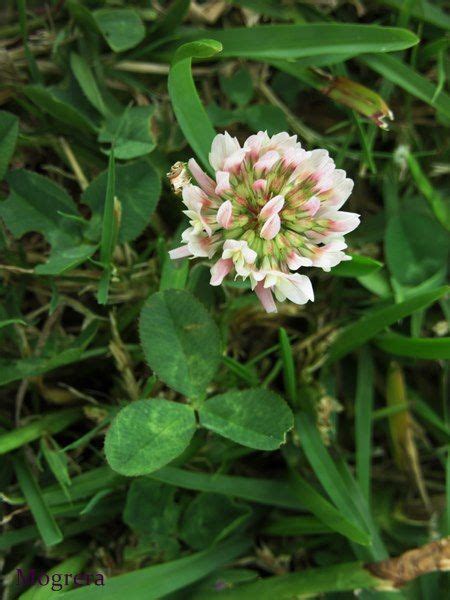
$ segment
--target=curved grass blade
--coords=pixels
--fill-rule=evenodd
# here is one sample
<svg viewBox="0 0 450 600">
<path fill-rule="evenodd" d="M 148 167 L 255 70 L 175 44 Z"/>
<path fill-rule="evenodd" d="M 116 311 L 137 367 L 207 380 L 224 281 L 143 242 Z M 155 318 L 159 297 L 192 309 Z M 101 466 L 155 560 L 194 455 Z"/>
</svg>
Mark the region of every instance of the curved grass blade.
<svg viewBox="0 0 450 600">
<path fill-rule="evenodd" d="M 393 304 L 368 312 L 361 318 L 351 325 L 348 326 L 343 329 L 331 347 L 327 361 L 328 365 L 336 361 L 373 338 L 386 327 L 410 315 L 416 311 L 426 307 L 438 300 L 450 291 L 450 286 L 445 286 L 419 294 L 405 301 L 398 304 Z"/>
<path fill-rule="evenodd" d="M 27 325 L 26 321 L 22 319 L 18 318 L 10 318 L 12 319 L 8 319 L 0 321 L 0 329 L 7 327 L 13 324 Z"/>
<path fill-rule="evenodd" d="M 377 336 L 374 340 L 375 345 L 382 350 L 390 354 L 420 359 L 439 360 L 450 360 L 450 337 L 438 338 L 420 338 L 404 336 L 396 333 L 391 332 Z"/>
<path fill-rule="evenodd" d="M 419 39 L 412 33 L 404 29 L 371 25 L 363 25 L 324 23 L 307 23 L 291 25 L 264 25 L 256 27 L 242 28 L 232 28 L 214 31 L 214 38 L 224 46 L 219 58 L 240 57 L 259 60 L 270 59 L 292 59 L 304 57 L 334 54 L 345 54 L 354 56 L 369 52 L 388 52 L 406 49 L 418 43 Z M 195 30 L 186 35 L 192 39 L 199 39 L 205 35 L 205 31 Z"/>
<path fill-rule="evenodd" d="M 192 75 L 191 66 L 193 58 L 209 58 L 222 50 L 222 45 L 214 40 L 205 39 L 185 44 L 176 51 L 168 77 L 168 86 L 171 102 L 180 127 L 188 142 L 206 168 L 210 169 L 208 157 L 215 131 L 199 98 Z"/>
</svg>

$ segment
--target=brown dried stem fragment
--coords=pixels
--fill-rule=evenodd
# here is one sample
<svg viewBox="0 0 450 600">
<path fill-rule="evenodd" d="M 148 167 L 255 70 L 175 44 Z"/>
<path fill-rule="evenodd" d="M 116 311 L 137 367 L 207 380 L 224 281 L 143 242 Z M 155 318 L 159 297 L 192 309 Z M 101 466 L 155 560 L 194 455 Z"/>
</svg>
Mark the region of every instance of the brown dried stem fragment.
<svg viewBox="0 0 450 600">
<path fill-rule="evenodd" d="M 410 581 L 422 575 L 435 571 L 450 571 L 450 536 L 440 540 L 429 543 L 421 547 L 408 551 L 397 557 L 384 560 L 379 562 L 367 564 L 366 569 L 373 575 L 381 579 L 386 581 L 386 589 L 398 588 L 401 587 Z"/>
</svg>

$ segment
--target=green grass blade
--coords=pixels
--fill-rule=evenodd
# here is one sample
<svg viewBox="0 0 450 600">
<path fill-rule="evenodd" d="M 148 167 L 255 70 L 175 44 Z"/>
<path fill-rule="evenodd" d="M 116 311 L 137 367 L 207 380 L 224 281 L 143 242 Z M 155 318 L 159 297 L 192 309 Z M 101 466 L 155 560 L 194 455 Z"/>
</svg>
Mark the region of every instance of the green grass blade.
<svg viewBox="0 0 450 600">
<path fill-rule="evenodd" d="M 450 536 L 450 445 L 447 450 L 445 462 L 445 486 L 446 494 L 445 492 L 446 501 L 445 514 L 444 529 L 443 533 Z"/>
<path fill-rule="evenodd" d="M 73 579 L 69 581 L 68 585 L 66 587 L 63 574 L 70 573 L 77 574 L 84 573 L 83 569 L 90 558 L 90 551 L 87 549 L 76 555 L 70 557 L 51 568 L 46 572 L 52 583 L 52 576 L 54 575 L 59 576 L 59 580 L 61 585 L 61 589 L 69 590 L 74 584 Z M 58 591 L 56 587 L 52 590 L 52 585 L 47 586 L 43 586 L 37 583 L 20 596 L 20 600 L 51 600 L 54 596 L 54 592 Z"/>
<path fill-rule="evenodd" d="M 300 510 L 304 510 L 303 506 L 292 491 L 288 481 L 274 480 L 224 475 L 215 473 L 211 474 L 205 473 L 193 472 L 172 467 L 165 467 L 148 476 L 151 478 L 175 486 L 187 489 L 222 494 L 243 499 L 262 504 Z"/>
<path fill-rule="evenodd" d="M 68 465 L 68 459 L 64 452 L 62 452 L 51 437 L 50 440 L 47 436 L 40 439 L 40 449 L 44 458 L 45 458 L 48 467 L 68 497 L 67 487 L 71 485 L 71 482 Z"/>
<path fill-rule="evenodd" d="M 97 83 L 90 67 L 84 58 L 73 51 L 70 56 L 70 65 L 74 75 L 84 94 L 91 104 L 95 108 L 104 116 L 108 116 L 108 111 L 106 107 L 101 93 Z"/>
<path fill-rule="evenodd" d="M 443 528 L 443 535 L 450 535 L 450 445 L 448 443 L 445 461 L 445 495 L 446 501 Z M 450 411 L 447 399 L 449 391 L 450 366 L 448 362 L 446 362 L 443 369 L 442 392 L 444 423 L 445 427 L 450 431 Z M 447 583 L 448 581 L 448 575 L 447 577 Z"/>
<path fill-rule="evenodd" d="M 353 520 L 344 517 L 341 511 L 337 509 L 318 492 L 304 479 L 293 470 L 291 472 L 291 480 L 292 488 L 298 499 L 317 519 L 334 531 L 344 536 L 350 540 L 364 546 L 369 545 L 371 540 L 369 534 L 358 526 L 354 524 Z"/>
<path fill-rule="evenodd" d="M 156 23 L 154 33 L 160 36 L 173 34 L 174 30 L 180 25 L 188 13 L 190 5 L 190 0 L 174 0 L 171 4 L 165 15 Z"/>
<path fill-rule="evenodd" d="M 357 113 L 353 109 L 352 115 L 352 119 L 356 126 L 361 142 L 362 155 L 365 160 L 365 164 L 372 174 L 377 174 L 377 169 L 372 152 L 370 141 L 363 124 L 362 120 Z"/>
<path fill-rule="evenodd" d="M 352 545 L 355 554 L 358 559 L 367 560 L 381 560 L 389 557 L 382 539 L 367 502 L 360 487 L 353 476 L 348 465 L 341 456 L 338 456 L 335 462 L 337 470 L 341 479 L 344 483 L 363 522 L 371 538 L 371 545 L 364 547 Z"/>
<path fill-rule="evenodd" d="M 331 533 L 333 530 L 315 517 L 307 515 L 309 516 L 288 516 L 277 519 L 270 523 L 263 529 L 263 533 L 273 536 L 289 536 L 312 535 Z"/>
<path fill-rule="evenodd" d="M 367 347 L 363 347 L 360 352 L 358 359 L 357 380 L 355 406 L 355 434 L 356 456 L 356 476 L 362 492 L 368 504 L 370 503 L 371 456 L 372 442 L 372 419 L 374 395 L 374 366 L 370 351 Z"/>
<path fill-rule="evenodd" d="M 409 337 L 390 332 L 378 335 L 374 340 L 376 346 L 387 353 L 399 356 L 405 356 L 419 359 L 440 360 L 446 360 L 450 359 L 450 337 L 436 338 L 423 338 Z"/>
<path fill-rule="evenodd" d="M 450 30 L 450 16 L 439 7 L 426 0 L 421 0 L 420 3 L 413 2 L 410 8 L 410 12 L 411 16 L 419 20 L 443 29 Z M 394 8 L 401 11 L 405 4 L 404 0 L 381 0 L 381 4 Z"/>
<path fill-rule="evenodd" d="M 192 58 L 209 58 L 221 50 L 221 44 L 214 40 L 205 39 L 200 41 L 186 44 L 180 47 L 175 54 L 169 74 L 168 81 L 169 94 L 177 120 L 183 133 L 205 168 L 210 169 L 208 156 L 215 133 L 214 129 L 204 108 L 199 98 L 192 75 L 191 66 Z"/>
<path fill-rule="evenodd" d="M 105 510 L 100 514 L 90 517 L 77 518 L 75 521 L 61 525 L 62 532 L 65 539 L 75 536 L 87 531 L 92 531 L 94 527 L 101 525 L 114 519 L 122 510 L 122 506 L 118 504 L 109 510 Z M 29 526 L 19 529 L 8 531 L 0 536 L 0 552 L 21 544 L 38 539 L 39 535 L 39 530 L 34 526 Z"/>
<path fill-rule="evenodd" d="M 38 529 L 46 546 L 51 546 L 60 543 L 63 539 L 63 535 L 60 529 L 50 511 L 45 501 L 41 491 L 31 471 L 22 456 L 17 455 L 13 459 L 14 467 L 19 484 L 31 511 Z"/>
<path fill-rule="evenodd" d="M 0 111 L 0 182 L 4 179 L 10 162 L 15 150 L 19 133 L 19 120 L 17 116 L 5 111 Z M 5 322 L 11 321 L 16 322 L 21 320 L 19 319 L 9 319 Z M 5 321 L 2 320 L 0 327 L 4 327 Z"/>
<path fill-rule="evenodd" d="M 112 148 L 110 152 L 108 168 L 107 185 L 105 203 L 102 226 L 102 234 L 100 248 L 100 259 L 104 266 L 110 263 L 114 246 L 115 237 L 114 234 L 114 208 L 115 186 L 115 168 L 114 149 Z"/>
<path fill-rule="evenodd" d="M 37 439 L 46 434 L 55 434 L 65 429 L 80 419 L 84 415 L 81 409 L 74 408 L 74 409 L 61 410 L 57 412 L 41 416 L 40 418 L 29 424 L 6 433 L 0 434 L 0 455 L 5 454 Z"/>
<path fill-rule="evenodd" d="M 330 364 L 336 361 L 373 338 L 386 327 L 410 315 L 416 311 L 427 307 L 448 293 L 450 289 L 447 285 L 439 288 L 416 295 L 405 301 L 397 304 L 393 304 L 377 309 L 370 311 L 354 323 L 344 328 L 331 346 L 327 362 Z"/>
<path fill-rule="evenodd" d="M 410 395 L 412 399 L 411 407 L 415 413 L 423 420 L 430 424 L 443 435 L 447 442 L 450 443 L 450 425 L 445 422 L 444 418 L 442 418 L 431 408 L 429 404 L 425 402 L 414 393 L 414 391 L 408 389 L 408 395 Z M 405 409 L 408 409 L 408 404 L 405 404 Z"/>
<path fill-rule="evenodd" d="M 258 386 L 259 382 L 257 377 L 253 370 L 247 366 L 243 365 L 236 360 L 231 357 L 226 356 L 222 357 L 222 362 L 226 365 L 228 369 L 232 372 L 239 378 L 247 383 L 253 387 Z"/>
<path fill-rule="evenodd" d="M 17 318 L 10 318 L 12 319 L 8 319 L 0 321 L 0 329 L 7 327 L 12 324 L 20 324 L 26 326 L 27 326 L 27 324 L 24 320 Z"/>
<path fill-rule="evenodd" d="M 387 407 L 375 410 L 372 417 L 373 421 L 378 421 L 389 417 L 392 415 L 408 410 L 410 404 L 406 403 L 399 403 L 398 405 L 394 406 Z"/>
<path fill-rule="evenodd" d="M 286 394 L 290 401 L 295 404 L 297 400 L 297 384 L 295 364 L 292 349 L 289 338 L 285 329 L 282 326 L 279 330 L 280 351 L 283 367 L 284 383 Z"/>
<path fill-rule="evenodd" d="M 359 60 L 384 77 L 396 85 L 400 87 L 412 95 L 429 104 L 448 118 L 450 118 L 450 95 L 442 91 L 435 99 L 435 86 L 427 79 L 418 73 L 399 59 L 393 56 L 371 54 L 360 57 Z"/>
<path fill-rule="evenodd" d="M 42 84 L 43 81 L 34 56 L 30 49 L 28 42 L 28 33 L 26 9 L 26 0 L 18 0 L 17 3 L 19 15 L 19 24 L 24 46 L 24 53 L 28 64 L 28 68 L 32 79 L 34 83 Z"/>
<path fill-rule="evenodd" d="M 434 187 L 426 176 L 418 160 L 408 151 L 407 158 L 407 162 L 411 174 L 417 187 L 429 203 L 430 207 L 438 221 L 448 230 L 450 230 L 450 208 L 448 202 L 445 202 L 442 196 Z"/>
<path fill-rule="evenodd" d="M 351 493 L 339 474 L 338 470 L 323 443 L 316 425 L 312 417 L 308 413 L 302 412 L 296 415 L 295 423 L 295 427 L 300 439 L 305 454 L 316 476 L 322 485 L 327 494 L 343 516 L 349 521 L 359 528 L 364 528 L 362 520 Z"/>
<path fill-rule="evenodd" d="M 383 581 L 370 573 L 361 562 L 351 562 L 305 570 L 287 575 L 269 577 L 258 581 L 242 585 L 232 589 L 215 593 L 209 593 L 208 597 L 202 594 L 194 595 L 192 600 L 212 600 L 216 598 L 226 600 L 290 600 L 304 598 L 322 597 L 322 594 L 337 592 L 350 592 L 357 590 L 382 587 Z"/>
<path fill-rule="evenodd" d="M 112 257 L 117 238 L 119 226 L 115 217 L 115 169 L 114 148 L 112 147 L 110 152 L 108 168 L 107 185 L 104 210 L 102 225 L 102 231 L 100 247 L 100 260 L 104 268 L 100 282 L 97 296 L 99 304 L 106 304 L 107 302 L 112 265 Z"/>
<path fill-rule="evenodd" d="M 402 50 L 415 45 L 419 40 L 413 33 L 404 29 L 371 25 L 362 25 L 326 23 L 307 23 L 292 25 L 264 25 L 256 27 L 215 30 L 213 37 L 224 46 L 219 58 L 240 57 L 259 60 L 270 59 L 290 59 L 339 53 L 353 56 L 368 52 L 386 52 Z M 205 31 L 198 30 L 187 34 L 191 38 L 198 39 L 205 36 Z"/>
<path fill-rule="evenodd" d="M 126 478 L 116 473 L 106 466 L 90 470 L 78 476 L 73 478 L 69 491 L 72 502 L 93 496 L 106 488 L 115 489 L 125 484 Z M 58 485 L 52 485 L 43 489 L 43 494 L 45 499 L 49 506 L 54 506 L 68 501 L 65 494 Z"/>
<path fill-rule="evenodd" d="M 122 600 L 125 596 L 137 600 L 156 600 L 201 579 L 221 566 L 231 561 L 246 551 L 251 545 L 251 540 L 236 538 L 216 545 L 204 551 L 184 557 L 180 559 L 134 571 L 108 579 L 104 587 L 91 586 L 77 589 L 60 596 L 69 600 L 80 598 L 87 600 L 93 599 Z"/>
</svg>

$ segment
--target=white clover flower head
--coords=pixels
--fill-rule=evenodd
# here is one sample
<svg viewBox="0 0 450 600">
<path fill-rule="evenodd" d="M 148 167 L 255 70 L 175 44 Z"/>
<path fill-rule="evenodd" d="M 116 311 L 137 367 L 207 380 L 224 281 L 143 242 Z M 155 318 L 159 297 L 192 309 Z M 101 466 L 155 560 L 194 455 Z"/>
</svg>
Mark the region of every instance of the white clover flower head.
<svg viewBox="0 0 450 600">
<path fill-rule="evenodd" d="M 171 258 L 196 257 L 217 258 L 211 269 L 211 285 L 219 286 L 228 274 L 248 280 L 267 312 L 276 312 L 274 297 L 281 302 L 287 299 L 297 304 L 304 304 L 315 299 L 309 277 L 295 271 L 304 267 L 319 267 L 325 271 L 350 258 L 344 251 L 347 247 L 343 236 L 359 226 L 359 215 L 339 210 L 351 194 L 353 183 L 343 170 L 337 169 L 327 151 L 322 149 L 305 151 L 295 137 L 283 132 L 270 136 L 262 130 L 246 140 L 242 148 L 237 139 L 226 133 L 217 135 L 213 141 L 208 160 L 215 171 L 215 180 L 206 174 L 193 158 L 188 161 L 189 172 L 198 185 L 191 184 L 187 178 L 182 190 L 182 196 L 190 226 L 182 235 L 184 245 L 170 252 Z"/>
</svg>

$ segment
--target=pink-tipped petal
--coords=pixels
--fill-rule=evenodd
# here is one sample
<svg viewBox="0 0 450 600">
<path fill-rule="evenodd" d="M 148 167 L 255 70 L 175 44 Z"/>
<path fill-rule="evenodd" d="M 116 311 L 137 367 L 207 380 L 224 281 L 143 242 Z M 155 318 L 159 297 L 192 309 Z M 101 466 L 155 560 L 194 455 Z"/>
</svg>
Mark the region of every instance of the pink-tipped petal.
<svg viewBox="0 0 450 600">
<path fill-rule="evenodd" d="M 347 247 L 347 246 L 343 238 L 337 238 L 322 246 L 316 248 L 313 258 L 313 266 L 322 268 L 325 272 L 329 272 L 332 268 L 336 266 L 341 262 L 351 260 L 351 257 L 345 254 L 344 251 Z"/>
<path fill-rule="evenodd" d="M 310 301 L 314 301 L 314 294 L 311 282 L 307 276 L 296 273 L 284 277 L 280 277 L 278 283 L 277 287 L 284 297 L 297 304 L 304 304 Z"/>
<path fill-rule="evenodd" d="M 187 257 L 192 256 L 192 254 L 187 245 L 185 245 L 169 251 L 169 257 L 173 260 L 179 259 Z"/>
<path fill-rule="evenodd" d="M 230 190 L 231 190 L 230 179 L 230 173 L 226 171 L 218 171 L 216 174 L 216 178 L 217 184 L 215 188 L 215 194 L 220 195 Z"/>
<path fill-rule="evenodd" d="M 270 138 L 269 149 L 275 149 L 283 152 L 288 149 L 297 147 L 300 148 L 301 144 L 297 142 L 297 135 L 291 136 L 286 132 L 282 132 L 275 134 Z"/>
<path fill-rule="evenodd" d="M 189 184 L 184 187 L 182 193 L 183 202 L 187 207 L 189 209 L 198 212 L 200 212 L 203 206 L 208 203 L 208 199 L 203 191 L 197 186 Z"/>
<path fill-rule="evenodd" d="M 288 255 L 286 259 L 287 264 L 289 268 L 294 271 L 298 269 L 303 266 L 308 267 L 312 266 L 313 264 L 312 260 L 308 258 L 301 256 L 292 250 Z"/>
<path fill-rule="evenodd" d="M 217 212 L 217 218 L 216 216 L 217 221 L 224 229 L 228 229 L 231 227 L 233 218 L 232 217 L 232 203 L 228 200 L 223 202 L 219 208 Z"/>
<path fill-rule="evenodd" d="M 274 214 L 278 214 L 283 207 L 285 200 L 282 195 L 277 195 L 267 202 L 261 210 L 259 214 L 259 217 L 265 220 L 269 218 Z"/>
<path fill-rule="evenodd" d="M 311 217 L 315 215 L 320 208 L 321 204 L 320 199 L 314 196 L 313 195 L 306 203 L 301 206 L 301 209 L 307 212 Z"/>
<path fill-rule="evenodd" d="M 223 169 L 226 171 L 233 172 L 237 170 L 240 166 L 243 161 L 244 161 L 246 154 L 244 149 L 239 149 L 231 155 L 225 159 L 223 165 Z"/>
<path fill-rule="evenodd" d="M 349 212 L 339 211 L 332 217 L 331 230 L 334 232 L 338 232 L 343 234 L 347 234 L 357 228 L 360 222 L 360 217 L 358 214 Z"/>
<path fill-rule="evenodd" d="M 322 202 L 327 206 L 336 210 L 340 209 L 349 197 L 354 187 L 354 181 L 346 177 L 346 173 L 344 170 L 338 169 L 332 173 L 332 184 L 331 188 L 321 195 Z"/>
<path fill-rule="evenodd" d="M 228 132 L 216 135 L 212 142 L 211 149 L 209 156 L 209 160 L 211 165 L 215 171 L 222 170 L 230 170 L 225 167 L 225 162 L 231 157 L 242 150 L 237 139 L 230 136 Z M 235 161 L 236 157 L 231 161 L 231 162 Z"/>
<path fill-rule="evenodd" d="M 306 157 L 306 152 L 304 149 L 295 147 L 288 147 L 283 153 L 283 162 L 286 167 L 297 168 Z"/>
<path fill-rule="evenodd" d="M 244 144 L 244 148 L 246 152 L 253 161 L 256 161 L 263 146 L 268 143 L 270 139 L 266 132 L 260 131 L 258 133 L 251 136 L 246 140 Z"/>
<path fill-rule="evenodd" d="M 267 181 L 264 179 L 257 179 L 252 185 L 252 189 L 257 192 L 260 191 L 265 191 L 265 190 L 267 186 Z"/>
<path fill-rule="evenodd" d="M 219 286 L 223 280 L 233 267 L 233 259 L 223 259 L 221 258 L 212 266 L 211 270 L 211 274 L 210 285 L 215 286 Z"/>
<path fill-rule="evenodd" d="M 281 221 L 279 215 L 276 213 L 267 219 L 267 220 L 262 228 L 260 233 L 260 237 L 264 239 L 269 240 L 273 239 L 279 232 L 281 227 Z"/>
<path fill-rule="evenodd" d="M 269 150 L 256 162 L 254 166 L 255 170 L 260 171 L 269 171 L 275 164 L 280 158 L 280 154 L 274 150 Z"/>
<path fill-rule="evenodd" d="M 331 202 L 332 206 L 336 209 L 340 209 L 346 201 L 352 192 L 354 185 L 354 181 L 348 178 L 345 178 L 344 181 L 334 188 Z"/>
<path fill-rule="evenodd" d="M 267 313 L 276 313 L 277 311 L 276 305 L 273 298 L 272 292 L 270 288 L 265 288 L 262 281 L 259 281 L 255 287 L 254 290 Z"/>
<path fill-rule="evenodd" d="M 192 175 L 195 179 L 204 192 L 208 194 L 214 194 L 215 186 L 214 180 L 205 173 L 198 164 L 195 159 L 191 158 L 188 162 L 188 167 Z"/>
</svg>

